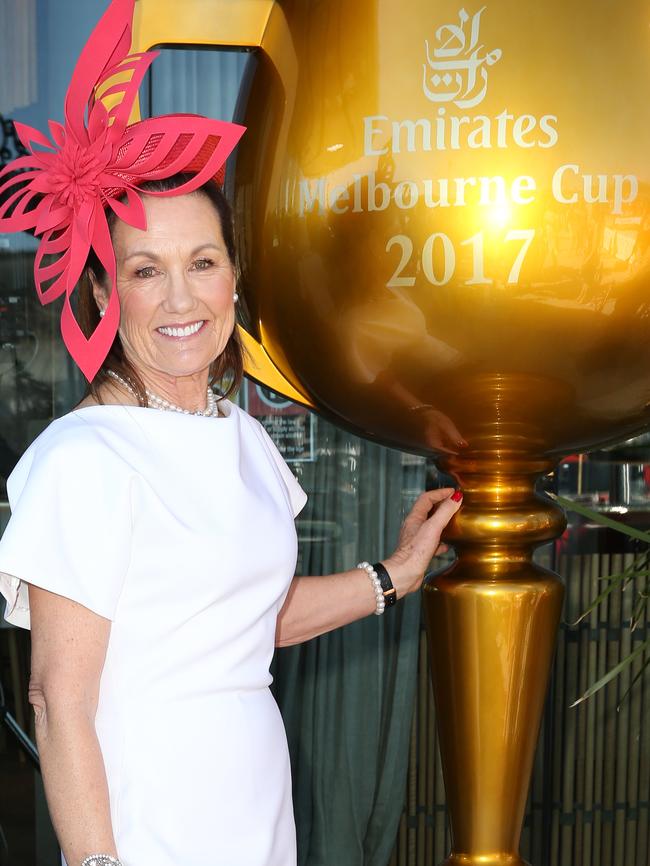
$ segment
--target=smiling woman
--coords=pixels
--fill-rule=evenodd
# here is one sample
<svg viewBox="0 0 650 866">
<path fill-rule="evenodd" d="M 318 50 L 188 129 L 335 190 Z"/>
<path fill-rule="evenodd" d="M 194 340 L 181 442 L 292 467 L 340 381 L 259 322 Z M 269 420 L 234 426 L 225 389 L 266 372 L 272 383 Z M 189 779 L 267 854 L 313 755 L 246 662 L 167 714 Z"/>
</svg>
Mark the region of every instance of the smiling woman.
<svg viewBox="0 0 650 866">
<path fill-rule="evenodd" d="M 148 405 L 147 389 L 176 404 L 205 404 L 205 370 L 210 386 L 229 377 L 223 396 L 229 397 L 242 384 L 244 351 L 235 324 L 234 295 L 238 272 L 231 209 L 217 182 L 211 180 L 194 193 L 169 197 L 160 196 L 187 183 L 188 175 L 181 172 L 167 179 L 142 183 L 140 187 L 147 220 L 147 230 L 133 228 L 111 212 L 108 218 L 117 263 L 117 289 L 122 313 L 120 327 L 110 351 L 80 406 L 103 403 L 107 389 L 115 388 L 109 372 L 114 371 L 134 388 L 129 396 L 143 406 Z M 85 335 L 92 334 L 108 301 L 108 275 L 94 252 L 90 251 L 80 288 L 78 316 Z"/>
</svg>

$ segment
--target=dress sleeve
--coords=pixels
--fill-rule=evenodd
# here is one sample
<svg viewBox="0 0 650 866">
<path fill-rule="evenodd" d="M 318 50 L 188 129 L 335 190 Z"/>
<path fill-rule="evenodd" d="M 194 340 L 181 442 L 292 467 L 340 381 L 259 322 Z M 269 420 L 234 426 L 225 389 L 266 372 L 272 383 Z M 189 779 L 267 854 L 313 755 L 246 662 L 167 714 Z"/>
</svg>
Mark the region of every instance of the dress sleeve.
<svg viewBox="0 0 650 866">
<path fill-rule="evenodd" d="M 97 435 L 65 425 L 60 431 L 52 435 L 42 434 L 25 453 L 9 477 L 7 484 L 11 516 L 0 541 L 0 592 L 7 600 L 5 617 L 9 623 L 26 628 L 31 627 L 27 584 L 32 584 L 73 600 L 105 618 L 113 621 L 130 559 L 132 527 L 129 476 Z"/>
<path fill-rule="evenodd" d="M 253 416 L 249 416 L 253 419 L 254 424 L 260 435 L 265 446 L 276 466 L 284 483 L 285 488 L 288 496 L 294 518 L 298 515 L 308 500 L 308 496 L 290 469 L 273 440 L 269 435 L 263 425 Z"/>
</svg>

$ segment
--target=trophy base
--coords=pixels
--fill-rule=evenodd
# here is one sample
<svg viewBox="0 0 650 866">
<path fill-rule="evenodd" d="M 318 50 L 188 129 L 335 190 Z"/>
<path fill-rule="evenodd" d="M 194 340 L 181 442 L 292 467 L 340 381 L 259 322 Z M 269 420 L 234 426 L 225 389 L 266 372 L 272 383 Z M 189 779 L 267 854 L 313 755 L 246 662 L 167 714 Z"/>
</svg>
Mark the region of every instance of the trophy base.
<svg viewBox="0 0 650 866">
<path fill-rule="evenodd" d="M 536 745 L 565 589 L 558 576 L 532 561 L 535 546 L 560 534 L 567 522 L 561 509 L 535 492 L 535 479 L 554 465 L 549 458 L 510 452 L 507 460 L 503 454 L 449 458 L 439 462 L 456 477 L 465 493 L 464 506 L 444 530 L 442 539 L 458 546 L 458 558 L 450 567 L 424 583 L 423 594 L 440 749 L 450 819 L 452 851 L 442 866 L 528 866 L 518 852 Z"/>
</svg>

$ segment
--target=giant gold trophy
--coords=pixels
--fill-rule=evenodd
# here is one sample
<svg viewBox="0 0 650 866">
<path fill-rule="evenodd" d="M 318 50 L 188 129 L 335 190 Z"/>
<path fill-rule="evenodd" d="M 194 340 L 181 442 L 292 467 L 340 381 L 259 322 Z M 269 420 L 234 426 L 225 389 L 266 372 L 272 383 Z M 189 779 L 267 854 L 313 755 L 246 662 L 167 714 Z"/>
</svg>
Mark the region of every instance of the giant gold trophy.
<svg viewBox="0 0 650 866">
<path fill-rule="evenodd" d="M 648 189 L 650 154 L 650 3 L 640 2 L 493 0 L 486 5 L 439 0 L 183 0 L 140 0 L 137 6 L 138 48 L 162 44 L 258 48 L 238 117 L 248 128 L 237 153 L 234 187 L 250 375 L 358 434 L 396 447 L 437 455 L 439 467 L 456 477 L 466 493 L 463 507 L 444 534 L 458 551 L 458 561 L 424 587 L 434 688 L 453 840 L 448 865 L 518 866 L 520 831 L 563 595 L 560 580 L 530 559 L 536 546 L 557 536 L 566 524 L 561 510 L 533 491 L 536 478 L 552 469 L 561 455 L 627 437 L 648 426 L 650 391 L 650 218 Z"/>
</svg>

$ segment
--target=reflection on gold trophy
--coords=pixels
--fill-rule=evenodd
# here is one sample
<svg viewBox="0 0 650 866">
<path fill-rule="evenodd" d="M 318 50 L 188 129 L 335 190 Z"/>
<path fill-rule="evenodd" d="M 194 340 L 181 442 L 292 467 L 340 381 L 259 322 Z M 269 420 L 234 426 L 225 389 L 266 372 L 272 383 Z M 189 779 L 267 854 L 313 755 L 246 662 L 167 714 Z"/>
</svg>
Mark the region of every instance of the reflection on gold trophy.
<svg viewBox="0 0 650 866">
<path fill-rule="evenodd" d="M 534 491 L 534 482 L 564 454 L 631 436 L 649 425 L 650 390 L 649 240 L 650 66 L 647 62 L 648 5 L 638 0 L 617 5 L 615 26 L 609 4 L 493 0 L 486 4 L 422 0 L 285 0 L 184 0 L 139 0 L 137 48 L 167 43 L 257 47 L 240 119 L 248 128 L 237 153 L 234 188 L 247 319 L 244 337 L 254 359 L 248 373 L 359 435 L 416 452 L 437 454 L 439 467 L 457 477 L 465 492 L 464 506 L 445 532 L 459 559 L 424 588 L 439 729 L 453 839 L 449 865 L 518 866 L 521 825 L 563 595 L 559 578 L 532 563 L 534 547 L 559 535 L 565 524 L 563 513 Z"/>
</svg>

